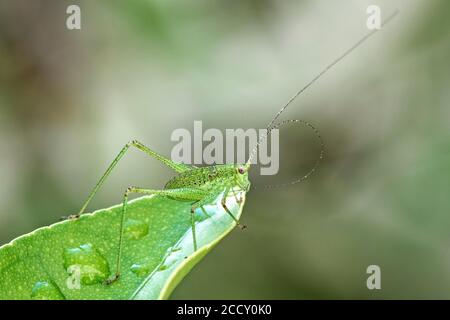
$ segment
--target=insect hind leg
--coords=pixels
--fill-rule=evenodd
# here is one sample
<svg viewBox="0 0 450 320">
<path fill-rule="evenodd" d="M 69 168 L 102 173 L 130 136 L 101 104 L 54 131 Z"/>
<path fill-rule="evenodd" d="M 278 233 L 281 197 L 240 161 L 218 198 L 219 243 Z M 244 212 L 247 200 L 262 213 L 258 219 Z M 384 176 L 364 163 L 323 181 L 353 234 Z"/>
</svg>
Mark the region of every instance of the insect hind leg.
<svg viewBox="0 0 450 320">
<path fill-rule="evenodd" d="M 120 276 L 121 270 L 122 253 L 123 249 L 123 240 L 124 226 L 125 216 L 127 212 L 128 201 L 128 197 L 130 193 L 142 194 L 151 195 L 160 195 L 160 196 L 185 199 L 194 194 L 196 197 L 200 197 L 204 196 L 204 192 L 201 190 L 190 188 L 166 189 L 161 190 L 140 188 L 138 187 L 129 187 L 124 194 L 122 209 L 120 217 L 118 250 L 116 264 L 116 271 L 114 275 L 110 278 L 105 281 L 105 284 L 111 284 L 117 280 Z M 193 233 L 195 238 L 195 223 L 194 225 Z M 196 251 L 196 242 L 194 239 L 194 246 Z"/>
</svg>

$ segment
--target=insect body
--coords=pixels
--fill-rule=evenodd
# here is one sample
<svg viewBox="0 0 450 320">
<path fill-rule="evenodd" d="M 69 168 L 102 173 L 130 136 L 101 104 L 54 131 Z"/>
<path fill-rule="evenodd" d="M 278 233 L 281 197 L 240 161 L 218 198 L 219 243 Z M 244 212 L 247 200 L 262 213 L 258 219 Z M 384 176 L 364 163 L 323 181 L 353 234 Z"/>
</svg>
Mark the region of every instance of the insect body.
<svg viewBox="0 0 450 320">
<path fill-rule="evenodd" d="M 78 214 L 70 217 L 75 218 L 80 216 L 113 169 L 131 146 L 136 148 L 167 165 L 179 174 L 168 181 L 162 190 L 136 187 L 129 187 L 124 194 L 120 225 L 118 250 L 116 266 L 116 271 L 113 277 L 107 280 L 108 285 L 117 279 L 120 275 L 124 225 L 124 220 L 126 215 L 128 198 L 131 193 L 154 195 L 158 195 L 179 201 L 187 201 L 191 203 L 191 224 L 194 247 L 194 252 L 197 248 L 194 215 L 195 210 L 199 208 L 205 212 L 204 206 L 210 204 L 220 196 L 222 196 L 221 205 L 239 227 L 244 228 L 234 216 L 227 207 L 225 200 L 231 192 L 239 203 L 235 192 L 248 191 L 250 187 L 248 176 L 251 160 L 260 144 L 268 135 L 261 137 L 247 162 L 243 164 L 216 165 L 207 167 L 198 167 L 174 162 L 157 153 L 136 140 L 132 141 L 125 145 L 107 169 L 88 197 Z M 371 36 L 379 30 L 374 29 L 336 59 L 319 73 L 293 96 L 279 111 L 269 123 L 267 127 L 267 134 L 272 130 L 287 122 L 293 122 L 302 123 L 312 128 L 321 140 L 320 136 L 315 128 L 307 122 L 299 120 L 289 120 L 276 125 L 274 123 L 289 105 L 302 93 L 330 69 Z M 314 167 L 304 176 L 291 182 L 296 183 L 307 178 L 315 169 L 323 156 L 323 142 L 319 159 Z M 398 13 L 397 11 L 385 20 L 384 25 L 391 20 Z"/>
<path fill-rule="evenodd" d="M 117 279 L 120 275 L 121 260 L 123 240 L 124 224 L 127 208 L 128 198 L 131 193 L 164 196 L 171 199 L 179 201 L 187 201 L 192 203 L 190 212 L 191 216 L 191 225 L 195 252 L 197 249 L 194 214 L 197 207 L 206 213 L 204 206 L 210 204 L 222 194 L 221 205 L 225 211 L 236 223 L 241 229 L 245 228 L 235 217 L 228 208 L 225 201 L 231 191 L 236 198 L 236 201 L 240 202 L 236 196 L 236 191 L 248 191 L 250 187 L 250 183 L 248 179 L 248 172 L 250 164 L 237 165 L 233 164 L 221 165 L 217 165 L 206 167 L 198 167 L 174 162 L 166 158 L 147 147 L 138 141 L 134 140 L 125 145 L 103 175 L 92 191 L 79 213 L 71 218 L 78 218 L 84 211 L 88 204 L 114 168 L 130 147 L 134 147 L 140 150 L 162 162 L 178 173 L 175 177 L 168 181 L 164 188 L 160 190 L 137 187 L 129 187 L 125 192 L 123 199 L 123 205 L 120 223 L 119 244 L 116 273 L 112 278 L 107 280 L 107 283 L 111 283 Z"/>
</svg>

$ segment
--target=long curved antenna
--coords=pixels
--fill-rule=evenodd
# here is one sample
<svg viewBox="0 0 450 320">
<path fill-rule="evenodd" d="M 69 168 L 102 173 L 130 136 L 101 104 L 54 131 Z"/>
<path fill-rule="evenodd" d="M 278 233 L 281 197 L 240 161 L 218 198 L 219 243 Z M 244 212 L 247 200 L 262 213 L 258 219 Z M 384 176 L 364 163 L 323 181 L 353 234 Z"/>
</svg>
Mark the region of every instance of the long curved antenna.
<svg viewBox="0 0 450 320">
<path fill-rule="evenodd" d="M 319 73 L 309 82 L 302 88 L 294 94 L 269 123 L 267 126 L 269 129 L 273 124 L 291 103 L 301 94 L 313 84 L 320 78 L 330 69 L 338 63 L 358 47 L 373 35 L 381 29 L 374 29 L 368 33 L 342 54 L 331 63 Z M 382 27 L 391 21 L 399 12 L 398 8 L 389 16 L 382 22 Z"/>
<path fill-rule="evenodd" d="M 274 123 L 279 117 L 293 101 L 312 85 L 328 71 L 353 51 L 381 29 L 373 29 L 364 36 L 351 47 L 333 61 L 327 66 L 302 88 L 294 94 L 267 125 L 267 134 L 261 136 L 256 145 L 252 151 L 246 164 L 247 170 L 250 166 L 251 161 L 255 155 L 260 144 L 267 138 L 268 134 Z M 398 8 L 385 19 L 381 25 L 383 27 L 391 21 L 399 12 Z"/>
<path fill-rule="evenodd" d="M 291 181 L 290 182 L 272 185 L 265 185 L 264 188 L 275 188 L 284 186 L 288 185 L 292 185 L 303 181 L 307 179 L 311 175 L 315 172 L 324 156 L 325 150 L 325 145 L 318 129 L 310 123 L 306 121 L 302 120 L 285 120 L 273 126 L 270 130 L 276 129 L 288 123 L 299 123 L 304 125 L 312 129 L 319 140 L 321 149 L 319 156 L 313 166 L 306 174 Z"/>
</svg>

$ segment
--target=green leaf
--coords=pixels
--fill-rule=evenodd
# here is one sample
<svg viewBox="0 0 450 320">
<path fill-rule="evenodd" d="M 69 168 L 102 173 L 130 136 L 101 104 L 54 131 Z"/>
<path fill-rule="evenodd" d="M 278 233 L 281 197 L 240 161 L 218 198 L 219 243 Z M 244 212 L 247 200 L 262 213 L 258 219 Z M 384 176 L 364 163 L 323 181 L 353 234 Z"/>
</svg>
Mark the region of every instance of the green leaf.
<svg viewBox="0 0 450 320">
<path fill-rule="evenodd" d="M 208 217 L 200 209 L 196 214 L 196 229 L 198 249 L 194 254 L 190 216 L 190 204 L 155 196 L 139 198 L 129 202 L 125 224 L 121 277 L 111 285 L 106 285 L 102 282 L 115 272 L 117 255 L 120 215 L 122 207 L 119 205 L 81 216 L 78 220 L 65 221 L 41 228 L 18 238 L 0 248 L 0 299 L 167 299 L 180 281 L 219 241 L 235 227 L 235 223 L 219 204 L 205 206 Z M 239 220 L 245 200 L 245 194 L 241 194 L 243 201 L 239 206 L 234 197 L 227 198 L 227 206 Z"/>
</svg>

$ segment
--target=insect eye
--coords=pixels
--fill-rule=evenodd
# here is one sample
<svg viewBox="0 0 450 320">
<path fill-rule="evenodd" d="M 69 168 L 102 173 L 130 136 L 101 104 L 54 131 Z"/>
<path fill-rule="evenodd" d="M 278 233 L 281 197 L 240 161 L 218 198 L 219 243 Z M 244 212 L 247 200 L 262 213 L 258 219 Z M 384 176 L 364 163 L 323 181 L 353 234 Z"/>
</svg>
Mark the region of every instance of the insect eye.
<svg viewBox="0 0 450 320">
<path fill-rule="evenodd" d="M 238 167 L 238 171 L 240 174 L 244 174 L 245 171 L 244 168 L 240 167 L 239 169 Z"/>
</svg>

